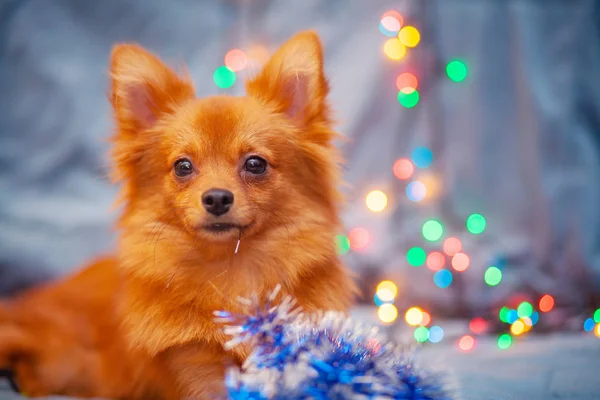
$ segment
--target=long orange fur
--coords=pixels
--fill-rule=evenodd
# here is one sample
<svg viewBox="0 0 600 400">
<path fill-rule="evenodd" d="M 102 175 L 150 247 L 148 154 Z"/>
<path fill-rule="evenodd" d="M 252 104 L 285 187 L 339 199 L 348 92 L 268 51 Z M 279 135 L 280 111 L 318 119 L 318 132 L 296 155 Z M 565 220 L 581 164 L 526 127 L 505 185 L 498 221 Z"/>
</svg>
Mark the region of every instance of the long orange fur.
<svg viewBox="0 0 600 400">
<path fill-rule="evenodd" d="M 10 304 L 11 314 L 2 326 L 13 345 L 0 347 L 0 362 L 31 366 L 54 360 L 64 369 L 78 370 L 81 377 L 53 388 L 52 373 L 43 379 L 45 389 L 37 388 L 38 382 L 16 367 L 19 383 L 32 394 L 67 394 L 132 399 L 165 398 L 208 399 L 223 394 L 222 376 L 226 365 L 241 363 L 249 352 L 243 346 L 228 352 L 222 349 L 227 338 L 213 320 L 213 310 L 247 311 L 235 299 L 256 293 L 262 299 L 278 284 L 308 312 L 320 309 L 347 310 L 357 289 L 337 257 L 333 239 L 339 228 L 339 156 L 332 142 L 335 137 L 327 101 L 328 85 L 323 73 L 322 45 L 314 32 L 302 32 L 286 42 L 248 84 L 246 97 L 219 96 L 197 99 L 188 77 L 178 75 L 155 56 L 135 44 L 117 45 L 111 54 L 112 99 L 116 125 L 112 151 L 115 180 L 122 186 L 122 212 L 118 225 L 118 247 L 115 257 L 92 264 L 87 271 L 44 289 L 21 297 L 35 306 L 20 308 L 17 301 Z M 235 199 L 230 211 L 218 218 L 206 212 L 201 204 L 203 192 L 215 188 L 230 190 Z M 247 173 L 243 163 L 249 156 L 258 156 L 269 162 L 266 172 L 260 176 Z M 69 349 L 88 346 L 98 364 L 86 362 L 85 357 L 76 354 L 71 361 L 63 360 L 61 352 L 75 354 Z M 193 173 L 183 179 L 174 174 L 173 167 L 182 157 L 193 163 Z M 202 227 L 216 223 L 233 224 L 241 228 L 217 234 Z M 27 339 L 46 329 L 49 338 L 32 349 Z M 100 366 L 117 365 L 130 373 L 126 380 L 120 372 L 100 374 Z M 113 345 L 109 346 L 87 345 L 88 330 Z M 46 308 L 43 298 L 64 298 L 66 303 Z M 45 311 L 46 319 L 30 313 L 33 308 Z M 30 319 L 30 326 L 19 321 L 17 314 Z M 86 391 L 75 391 L 85 380 Z M 239 252 L 233 252 L 241 234 Z M 68 302 L 79 305 L 70 311 Z"/>
</svg>

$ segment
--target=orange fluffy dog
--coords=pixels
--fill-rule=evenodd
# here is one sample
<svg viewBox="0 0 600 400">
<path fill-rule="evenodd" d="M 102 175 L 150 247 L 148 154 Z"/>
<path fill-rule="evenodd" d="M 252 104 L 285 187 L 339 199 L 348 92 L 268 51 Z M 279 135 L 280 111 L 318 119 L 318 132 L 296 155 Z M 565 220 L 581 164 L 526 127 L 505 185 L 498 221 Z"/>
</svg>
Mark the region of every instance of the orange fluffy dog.
<svg viewBox="0 0 600 400">
<path fill-rule="evenodd" d="M 347 311 L 356 290 L 338 258 L 333 238 L 339 228 L 337 186 L 339 182 L 338 156 L 331 142 L 334 138 L 326 97 L 329 90 L 323 72 L 321 45 L 316 34 L 308 32 L 295 36 L 275 53 L 259 74 L 248 82 L 246 97 L 221 96 L 197 99 L 189 79 L 177 75 L 157 58 L 136 45 L 118 45 L 111 57 L 112 97 L 117 129 L 113 144 L 115 178 L 123 187 L 117 256 L 96 270 L 86 289 L 80 289 L 77 278 L 48 288 L 48 297 L 69 299 L 74 304 L 69 326 L 49 327 L 47 339 L 40 339 L 41 354 L 57 344 L 51 355 L 58 358 L 71 340 L 81 346 L 87 332 L 77 332 L 77 317 L 89 324 L 89 330 L 112 339 L 113 347 L 90 344 L 99 363 L 89 363 L 83 353 L 72 360 L 54 360 L 67 371 L 82 375 L 82 383 L 97 390 L 93 395 L 146 399 L 148 392 L 167 399 L 211 399 L 223 394 L 222 374 L 229 363 L 241 363 L 248 353 L 243 347 L 227 352 L 222 347 L 227 338 L 213 320 L 213 310 L 245 311 L 235 299 L 256 293 L 263 298 L 279 283 L 284 293 L 294 296 L 305 310 L 330 309 Z M 107 282 L 110 293 L 92 293 L 94 279 Z M 16 367 L 18 382 L 25 388 L 34 378 Z M 46 327 L 32 324 L 26 332 L 31 338 Z M 98 309 L 80 300 L 98 295 Z M 72 392 L 66 385 L 61 393 L 76 394 L 78 379 L 72 379 Z M 126 393 L 100 391 L 102 387 L 127 388 Z M 108 304 L 116 304 L 116 316 L 110 314 Z M 115 365 L 115 374 L 101 372 Z M 48 378 L 59 379 L 51 373 L 43 378 L 49 386 Z M 17 366 L 26 358 L 12 357 Z M 56 306 L 65 313 L 69 303 Z M 131 375 L 116 372 L 119 367 Z"/>
</svg>

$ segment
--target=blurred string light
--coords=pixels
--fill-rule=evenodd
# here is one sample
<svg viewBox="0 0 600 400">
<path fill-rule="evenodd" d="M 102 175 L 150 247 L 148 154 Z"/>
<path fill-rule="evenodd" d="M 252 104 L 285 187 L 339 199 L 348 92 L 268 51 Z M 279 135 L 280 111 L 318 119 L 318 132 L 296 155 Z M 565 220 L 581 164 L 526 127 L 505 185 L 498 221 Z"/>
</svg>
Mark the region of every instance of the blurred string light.
<svg viewBox="0 0 600 400">
<path fill-rule="evenodd" d="M 508 323 L 508 314 L 510 310 L 508 307 L 503 306 L 500 310 L 499 313 L 499 319 L 501 322 Z"/>
<path fill-rule="evenodd" d="M 418 307 L 411 307 L 406 311 L 405 316 L 405 320 L 408 324 L 412 326 L 416 326 L 420 324 L 423 319 L 423 315 L 422 310 Z"/>
<path fill-rule="evenodd" d="M 428 326 L 431 321 L 431 315 L 426 311 L 422 311 L 421 313 L 422 317 L 421 321 L 419 323 L 420 326 Z"/>
<path fill-rule="evenodd" d="M 398 311 L 396 307 L 392 304 L 383 304 L 378 308 L 377 313 L 378 317 L 382 322 L 386 323 L 390 323 L 394 322 L 397 318 L 398 314 Z"/>
<path fill-rule="evenodd" d="M 462 351 L 467 352 L 471 351 L 474 348 L 475 344 L 475 339 L 470 335 L 465 335 L 460 338 L 460 339 L 458 343 L 458 346 Z"/>
<path fill-rule="evenodd" d="M 444 240 L 443 247 L 443 251 L 449 256 L 454 256 L 454 255 L 462 250 L 462 244 L 460 240 L 458 238 L 454 237 L 448 237 L 448 238 Z"/>
<path fill-rule="evenodd" d="M 412 161 L 416 167 L 421 168 L 426 168 L 430 166 L 433 160 L 433 155 L 430 149 L 423 147 L 417 147 L 412 151 L 411 156 Z"/>
<path fill-rule="evenodd" d="M 407 251 L 406 256 L 407 261 L 410 265 L 414 267 L 418 267 L 422 266 L 425 262 L 427 257 L 426 254 L 425 250 L 419 247 L 413 247 Z"/>
<path fill-rule="evenodd" d="M 508 334 L 501 334 L 498 339 L 497 344 L 500 349 L 506 349 L 510 347 L 512 343 L 512 337 Z"/>
<path fill-rule="evenodd" d="M 596 324 L 593 318 L 587 318 L 584 322 L 583 327 L 586 332 L 591 332 L 594 328 Z"/>
<path fill-rule="evenodd" d="M 380 282 L 376 288 L 376 292 L 379 292 L 383 290 L 387 290 L 387 291 L 391 292 L 393 297 L 396 297 L 398 293 L 398 289 L 396 284 L 391 281 L 387 280 Z"/>
<path fill-rule="evenodd" d="M 428 328 L 423 326 L 419 326 L 421 327 L 416 328 L 414 332 L 414 336 L 415 340 L 421 343 L 425 342 L 429 339 L 429 335 L 430 333 Z"/>
<path fill-rule="evenodd" d="M 348 233 L 348 237 L 350 242 L 350 245 L 353 250 L 359 251 L 366 250 L 369 245 L 371 240 L 370 236 L 369 231 L 363 228 L 354 228 Z"/>
<path fill-rule="evenodd" d="M 400 31 L 398 35 L 400 41 L 404 46 L 412 48 L 416 47 L 420 41 L 420 32 L 415 27 L 411 26 L 404 26 Z"/>
<path fill-rule="evenodd" d="M 385 54 L 389 59 L 397 61 L 402 60 L 406 53 L 406 47 L 401 42 L 398 38 L 394 37 L 387 40 L 384 44 L 383 50 Z"/>
<path fill-rule="evenodd" d="M 457 82 L 461 82 L 465 80 L 467 76 L 467 67 L 465 63 L 459 60 L 453 60 L 448 63 L 446 67 L 446 71 L 447 75 L 452 81 Z"/>
<path fill-rule="evenodd" d="M 596 323 L 600 323 L 600 308 L 597 308 L 594 313 L 593 318 Z"/>
<path fill-rule="evenodd" d="M 486 284 L 490 286 L 495 286 L 499 284 L 501 282 L 502 278 L 502 271 L 498 268 L 494 266 L 490 266 L 486 271 L 484 275 L 484 279 Z"/>
<path fill-rule="evenodd" d="M 433 271 L 437 271 L 443 268 L 444 268 L 446 260 L 444 255 L 439 252 L 435 251 L 433 252 L 432 252 L 428 255 L 426 260 L 426 264 L 429 269 Z"/>
<path fill-rule="evenodd" d="M 243 50 L 237 49 L 232 49 L 226 53 L 224 60 L 225 66 L 234 72 L 238 72 L 243 70 L 247 66 L 248 62 L 248 58 L 246 54 Z"/>
<path fill-rule="evenodd" d="M 339 255 L 343 255 L 348 253 L 350 250 L 350 241 L 348 237 L 342 234 L 335 236 L 336 245 L 337 249 Z"/>
<path fill-rule="evenodd" d="M 531 316 L 533 312 L 533 306 L 528 302 L 522 302 L 518 307 L 517 309 L 517 313 L 518 317 L 522 318 Z"/>
<path fill-rule="evenodd" d="M 520 320 L 516 320 L 511 326 L 510 330 L 513 335 L 517 336 L 525 332 L 525 324 Z"/>
<path fill-rule="evenodd" d="M 236 79 L 236 73 L 231 69 L 226 66 L 219 66 L 215 71 L 213 75 L 213 79 L 217 87 L 224 89 L 231 87 L 235 83 Z"/>
<path fill-rule="evenodd" d="M 418 87 L 418 80 L 414 74 L 407 72 L 402 73 L 397 77 L 396 82 L 397 89 L 402 93 L 409 94 L 415 91 Z"/>
<path fill-rule="evenodd" d="M 367 194 L 365 201 L 368 209 L 373 212 L 379 212 L 383 211 L 386 207 L 388 203 L 387 195 L 383 191 L 379 190 L 373 190 Z"/>
<path fill-rule="evenodd" d="M 443 226 L 439 221 L 431 219 L 425 222 L 422 227 L 422 234 L 426 241 L 434 242 L 440 239 L 443 235 L 443 230 L 444 232 Z"/>
<path fill-rule="evenodd" d="M 379 307 L 385 304 L 394 304 L 395 298 L 395 297 L 392 292 L 388 289 L 383 289 L 378 291 L 377 291 L 374 296 L 374 303 Z"/>
<path fill-rule="evenodd" d="M 395 161 L 393 165 L 393 172 L 396 177 L 401 180 L 405 180 L 409 179 L 412 175 L 414 171 L 414 167 L 413 163 L 409 160 L 405 158 L 402 158 Z"/>
<path fill-rule="evenodd" d="M 519 319 L 519 317 L 517 311 L 518 310 L 511 310 L 513 309 L 509 310 L 506 316 L 506 321 L 508 324 L 512 324 Z"/>
<path fill-rule="evenodd" d="M 443 269 L 438 271 L 434 274 L 434 282 L 438 287 L 442 288 L 446 288 L 450 286 L 452 282 L 453 278 L 452 274 L 449 270 Z"/>
<path fill-rule="evenodd" d="M 394 10 L 389 10 L 383 14 L 380 20 L 379 29 L 384 35 L 392 37 L 396 36 L 399 32 L 403 24 L 403 17 L 398 11 Z"/>
<path fill-rule="evenodd" d="M 555 302 L 554 298 L 550 295 L 549 294 L 545 294 L 540 298 L 539 302 L 538 307 L 541 312 L 548 312 L 552 310 L 554 308 Z"/>
<path fill-rule="evenodd" d="M 483 215 L 479 214 L 472 214 L 467 218 L 466 225 L 467 229 L 470 233 L 475 234 L 482 234 L 486 227 L 486 221 Z"/>
<path fill-rule="evenodd" d="M 482 334 L 486 332 L 487 330 L 488 324 L 487 322 L 484 318 L 478 317 L 472 319 L 469 323 L 469 330 L 475 334 Z"/>
<path fill-rule="evenodd" d="M 532 325 L 536 325 L 539 321 L 539 314 L 536 310 L 536 312 L 533 312 L 530 318 Z"/>
<path fill-rule="evenodd" d="M 438 178 L 430 172 L 427 172 L 419 176 L 419 181 L 425 185 L 426 189 L 426 197 L 431 198 L 435 197 L 439 194 L 440 190 L 440 182 Z"/>
<path fill-rule="evenodd" d="M 600 323 L 598 324 L 597 324 L 595 329 L 594 332 L 596 336 L 600 338 Z"/>
<path fill-rule="evenodd" d="M 423 200 L 426 196 L 427 192 L 426 186 L 422 182 L 418 181 L 413 181 L 407 185 L 406 190 L 407 197 L 414 202 L 419 202 Z"/>
<path fill-rule="evenodd" d="M 407 93 L 403 91 L 399 91 L 397 96 L 398 100 L 398 101 L 403 107 L 408 108 L 412 108 L 416 106 L 419 102 L 420 98 L 419 92 L 415 89 Z"/>
<path fill-rule="evenodd" d="M 453 268 L 454 269 L 459 272 L 463 272 L 464 271 L 468 268 L 470 264 L 470 260 L 468 256 L 464 253 L 459 253 L 455 254 L 452 258 L 451 264 Z"/>
<path fill-rule="evenodd" d="M 432 326 L 429 330 L 429 341 L 433 343 L 437 343 L 441 341 L 442 340 L 444 336 L 444 332 L 442 328 L 438 326 Z"/>
</svg>

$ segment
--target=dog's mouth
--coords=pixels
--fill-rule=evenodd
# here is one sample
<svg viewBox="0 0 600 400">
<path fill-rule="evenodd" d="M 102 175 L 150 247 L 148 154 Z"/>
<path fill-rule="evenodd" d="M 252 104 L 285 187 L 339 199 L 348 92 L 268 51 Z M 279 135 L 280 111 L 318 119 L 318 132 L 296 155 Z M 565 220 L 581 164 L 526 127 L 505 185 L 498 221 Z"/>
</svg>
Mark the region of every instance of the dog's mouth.
<svg viewBox="0 0 600 400">
<path fill-rule="evenodd" d="M 243 228 L 239 225 L 230 223 L 213 223 L 211 224 L 203 225 L 203 229 L 210 232 L 214 233 L 218 233 L 227 232 L 233 230 L 239 230 Z"/>
</svg>

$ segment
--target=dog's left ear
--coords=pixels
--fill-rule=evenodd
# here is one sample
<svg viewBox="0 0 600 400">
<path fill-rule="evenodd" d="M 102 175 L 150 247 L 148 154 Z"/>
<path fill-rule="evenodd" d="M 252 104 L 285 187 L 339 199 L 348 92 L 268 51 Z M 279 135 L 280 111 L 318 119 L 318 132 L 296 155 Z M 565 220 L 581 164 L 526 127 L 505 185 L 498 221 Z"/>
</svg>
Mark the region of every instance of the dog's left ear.
<svg viewBox="0 0 600 400">
<path fill-rule="evenodd" d="M 249 95 L 269 104 L 278 112 L 284 113 L 301 125 L 309 125 L 316 122 L 326 122 L 328 118 L 328 109 L 326 99 L 329 89 L 323 70 L 323 55 L 321 43 L 317 34 L 311 30 L 297 34 L 280 47 L 266 64 L 258 75 L 247 83 L 246 88 Z"/>
</svg>

